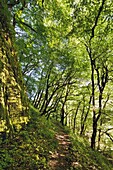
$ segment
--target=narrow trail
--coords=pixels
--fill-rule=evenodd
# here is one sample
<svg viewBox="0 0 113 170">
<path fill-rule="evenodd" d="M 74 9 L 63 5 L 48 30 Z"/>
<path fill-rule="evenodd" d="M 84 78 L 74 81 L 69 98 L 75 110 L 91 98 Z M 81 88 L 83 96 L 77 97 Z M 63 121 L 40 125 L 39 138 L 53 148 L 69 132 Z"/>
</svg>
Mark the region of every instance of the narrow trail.
<svg viewBox="0 0 113 170">
<path fill-rule="evenodd" d="M 52 153 L 50 158 L 49 165 L 50 170 L 69 170 L 73 168 L 74 170 L 74 166 L 72 161 L 71 146 L 73 144 L 71 144 L 69 135 L 64 133 L 65 132 L 61 132 L 56 134 L 56 138 L 58 141 L 58 146 L 57 151 L 56 151 L 53 153 Z"/>
</svg>

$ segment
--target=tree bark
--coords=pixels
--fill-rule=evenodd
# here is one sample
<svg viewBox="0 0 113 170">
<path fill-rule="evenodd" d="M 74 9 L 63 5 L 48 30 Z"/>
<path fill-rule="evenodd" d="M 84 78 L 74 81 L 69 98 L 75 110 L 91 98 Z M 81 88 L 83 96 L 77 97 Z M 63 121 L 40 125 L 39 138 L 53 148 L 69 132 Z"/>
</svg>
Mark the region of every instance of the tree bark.
<svg viewBox="0 0 113 170">
<path fill-rule="evenodd" d="M 89 105 L 86 113 L 84 119 L 83 117 L 83 122 L 82 122 L 80 135 L 83 135 L 85 132 L 85 124 L 90 110 L 91 100 L 92 100 L 92 96 L 90 96 Z"/>
<path fill-rule="evenodd" d="M 0 27 L 1 32 L 0 33 L 0 111 L 1 123 L 1 127 L 2 131 L 9 131 L 11 137 L 12 136 L 15 128 L 14 127 L 18 129 L 21 125 L 23 123 L 27 122 L 28 116 L 26 111 L 27 105 L 27 98 L 25 93 L 25 89 L 23 81 L 21 72 L 18 61 L 17 54 L 15 50 L 14 43 L 14 30 L 11 24 L 10 10 L 9 12 L 8 7 L 6 1 L 2 0 L 4 1 L 0 1 L 0 16 L 1 20 Z"/>
<path fill-rule="evenodd" d="M 81 102 L 79 102 L 77 106 L 77 107 L 74 117 L 73 129 L 73 133 L 75 133 L 76 125 L 76 119 L 78 112 Z"/>
</svg>

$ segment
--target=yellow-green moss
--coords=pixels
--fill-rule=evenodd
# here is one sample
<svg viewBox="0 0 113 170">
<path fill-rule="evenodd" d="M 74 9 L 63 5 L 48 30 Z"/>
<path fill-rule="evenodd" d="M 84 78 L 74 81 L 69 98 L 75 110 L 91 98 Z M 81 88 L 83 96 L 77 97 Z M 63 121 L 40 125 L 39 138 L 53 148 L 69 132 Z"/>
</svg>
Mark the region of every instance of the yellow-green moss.
<svg viewBox="0 0 113 170">
<path fill-rule="evenodd" d="M 11 17 L 10 12 L 8 9 L 7 2 L 3 1 L 3 3 L 1 0 L 1 6 L 0 17 L 1 19 L 0 28 L 2 31 L 0 34 L 0 82 L 0 114 L 1 120 L 3 119 L 7 127 L 12 134 L 13 130 L 13 127 L 14 125 L 20 127 L 22 122 L 26 123 L 28 121 L 26 117 L 27 117 L 27 99 L 26 97 L 24 83 L 22 77 L 21 69 L 20 65 L 18 61 L 17 52 L 15 51 L 14 34 L 14 30 L 11 24 Z M 21 122 L 20 120 L 21 118 Z"/>
</svg>

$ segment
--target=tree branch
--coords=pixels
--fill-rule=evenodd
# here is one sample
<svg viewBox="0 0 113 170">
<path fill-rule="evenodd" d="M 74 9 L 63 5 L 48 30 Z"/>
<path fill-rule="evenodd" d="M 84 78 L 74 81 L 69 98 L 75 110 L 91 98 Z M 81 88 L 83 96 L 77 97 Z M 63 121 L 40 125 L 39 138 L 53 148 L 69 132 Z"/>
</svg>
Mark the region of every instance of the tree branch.
<svg viewBox="0 0 113 170">
<path fill-rule="evenodd" d="M 11 8 L 20 3 L 22 4 L 22 6 L 20 10 L 23 10 L 26 5 L 26 4 L 25 0 L 15 0 L 11 3 L 6 4 L 8 5 L 8 8 L 13 9 Z"/>
<path fill-rule="evenodd" d="M 103 9 L 103 8 L 105 1 L 106 0 L 103 0 L 101 5 L 98 11 L 98 14 L 97 14 L 95 22 L 93 27 L 92 28 L 92 34 L 90 38 L 90 42 L 91 40 L 94 36 L 95 29 L 97 25 L 99 18 Z"/>
<path fill-rule="evenodd" d="M 37 33 L 37 31 L 28 24 L 22 21 L 19 21 L 19 22 L 29 28 L 34 32 Z"/>
<path fill-rule="evenodd" d="M 101 134 L 101 136 L 104 134 L 108 133 L 108 131 L 113 130 L 113 128 L 110 128 L 108 129 Z"/>
<path fill-rule="evenodd" d="M 105 134 L 109 137 L 112 142 L 113 142 L 113 138 L 111 137 L 109 133 L 106 132 Z"/>
<path fill-rule="evenodd" d="M 17 4 L 21 3 L 20 2 L 20 0 L 15 1 L 17 0 L 15 0 L 13 3 L 9 3 L 7 4 L 9 9 L 10 8 L 11 8 Z"/>
</svg>

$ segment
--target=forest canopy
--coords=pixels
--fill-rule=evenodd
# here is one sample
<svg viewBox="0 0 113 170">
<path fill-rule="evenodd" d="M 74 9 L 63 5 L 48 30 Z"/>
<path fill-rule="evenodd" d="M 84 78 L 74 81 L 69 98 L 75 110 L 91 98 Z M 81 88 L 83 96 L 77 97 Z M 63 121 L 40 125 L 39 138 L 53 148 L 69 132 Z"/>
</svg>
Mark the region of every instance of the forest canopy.
<svg viewBox="0 0 113 170">
<path fill-rule="evenodd" d="M 96 148 L 100 149 L 112 147 L 113 137 L 112 133 L 113 131 L 113 96 L 112 92 L 113 86 L 113 72 L 112 68 L 113 58 L 113 4 L 111 0 L 55 0 L 51 1 L 43 0 L 16 0 L 6 1 L 4 0 L 0 2 L 1 13 L 0 11 L 1 24 L 0 22 L 1 36 L 0 42 L 1 44 L 0 53 L 4 53 L 4 58 L 0 62 L 0 78 L 4 90 L 1 90 L 0 99 L 0 108 L 7 106 L 6 112 L 1 112 L 2 121 L 11 116 L 10 109 L 17 107 L 19 111 L 15 116 L 19 118 L 23 116 L 23 120 L 27 123 L 29 117 L 27 112 L 29 103 L 31 104 L 37 109 L 41 116 L 45 116 L 47 119 L 52 118 L 56 119 L 64 125 L 69 126 L 72 131 L 82 136 L 86 136 L 90 141 L 92 150 Z M 10 87 L 15 89 L 15 93 L 11 99 L 11 96 L 6 100 L 8 93 L 13 93 L 9 89 L 6 95 L 8 80 L 3 78 L 3 74 L 7 75 L 7 77 L 13 75 L 13 77 L 9 84 L 16 84 Z M 14 131 L 13 120 L 8 119 L 6 122 L 10 131 Z M 14 98 L 19 98 L 16 102 L 19 106 L 14 106 L 14 102 L 10 105 L 11 101 Z M 3 65 L 7 65 L 7 67 L 2 67 Z"/>
</svg>

